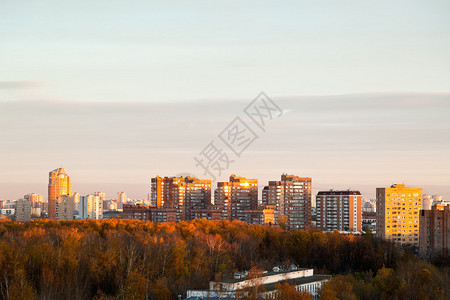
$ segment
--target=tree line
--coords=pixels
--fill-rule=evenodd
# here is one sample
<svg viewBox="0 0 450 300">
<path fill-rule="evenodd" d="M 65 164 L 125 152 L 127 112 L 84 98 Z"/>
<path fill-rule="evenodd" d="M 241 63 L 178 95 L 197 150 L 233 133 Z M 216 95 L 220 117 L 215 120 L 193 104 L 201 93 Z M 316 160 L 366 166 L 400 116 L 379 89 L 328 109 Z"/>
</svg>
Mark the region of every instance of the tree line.
<svg viewBox="0 0 450 300">
<path fill-rule="evenodd" d="M 267 270 L 280 265 L 295 265 L 312 268 L 319 274 L 348 274 L 335 277 L 323 290 L 323 299 L 352 299 L 361 298 L 372 299 L 409 296 L 408 287 L 419 283 L 426 295 L 449 296 L 449 286 L 448 255 L 438 258 L 439 268 L 416 257 L 409 251 L 369 234 L 362 236 L 341 235 L 337 232 L 325 233 L 313 229 L 287 231 L 277 227 L 249 225 L 239 221 L 209 221 L 201 219 L 188 222 L 170 223 L 156 223 L 133 220 L 106 220 L 55 221 L 41 220 L 24 223 L 0 221 L 0 299 L 177 299 L 178 295 L 186 296 L 186 289 L 208 289 L 209 281 L 230 278 L 235 272 L 256 268 Z M 279 284 L 279 296 L 287 294 L 305 299 L 305 295 L 298 295 L 286 285 Z"/>
</svg>

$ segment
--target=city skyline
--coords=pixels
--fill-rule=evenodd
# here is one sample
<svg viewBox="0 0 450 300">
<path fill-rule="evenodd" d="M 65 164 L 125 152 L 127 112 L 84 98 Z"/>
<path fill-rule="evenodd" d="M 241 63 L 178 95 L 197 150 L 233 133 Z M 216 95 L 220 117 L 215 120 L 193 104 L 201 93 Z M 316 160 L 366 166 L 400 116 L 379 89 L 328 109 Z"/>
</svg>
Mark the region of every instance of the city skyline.
<svg viewBox="0 0 450 300">
<path fill-rule="evenodd" d="M 155 204 L 155 199 L 150 200 L 149 195 L 154 192 L 154 177 L 150 178 L 149 191 L 145 197 L 131 197 L 123 198 L 123 195 L 127 197 L 127 193 L 123 191 L 108 193 L 101 189 L 97 189 L 96 192 L 80 192 L 75 189 L 72 193 L 72 183 L 70 178 L 70 193 L 63 192 L 62 195 L 73 195 L 77 194 L 79 196 L 85 195 L 92 196 L 100 196 L 104 200 L 122 199 L 147 200 Z M 227 182 L 226 175 L 224 180 L 213 181 L 209 178 L 200 176 L 199 178 L 196 175 L 187 173 L 180 173 L 176 175 L 166 174 L 161 176 L 156 174 L 155 177 L 161 179 L 170 179 L 175 178 L 184 182 L 184 180 L 193 180 L 201 182 L 209 182 L 211 193 L 210 198 L 213 199 L 214 195 L 213 191 L 220 189 L 219 185 Z M 256 180 L 258 189 L 258 194 L 257 199 L 261 202 L 267 201 L 268 194 L 263 194 L 269 192 L 264 190 L 264 188 L 268 188 L 273 183 L 277 183 L 276 176 L 266 182 L 259 181 L 259 179 L 255 177 L 248 180 Z M 356 189 L 350 188 L 322 187 L 317 187 L 313 188 L 314 184 L 311 184 L 311 195 L 313 200 L 313 204 L 315 204 L 317 194 L 321 192 L 352 191 Z M 44 201 L 51 199 L 38 192 L 33 191 L 28 193 L 21 197 L 10 199 L 0 197 L 0 200 L 13 200 L 26 199 L 32 195 L 42 196 Z M 69 177 L 63 167 L 59 167 L 54 170 L 50 171 L 50 175 L 62 171 L 64 175 Z M 286 173 L 280 173 L 281 177 L 290 176 L 298 177 L 298 176 Z M 230 178 L 236 176 L 239 178 L 246 178 L 239 176 L 243 174 L 230 174 Z M 365 199 L 375 200 L 376 198 L 368 197 L 363 194 L 360 195 Z M 446 200 L 442 196 L 435 193 L 433 197 L 438 196 L 442 200 Z M 50 183 L 47 188 L 48 195 L 50 195 Z M 303 177 L 306 179 L 312 180 L 312 177 Z M 397 185 L 401 183 L 393 183 L 390 185 Z M 381 185 L 374 188 L 377 190 Z M 400 184 L 405 186 L 405 183 Z"/>
<path fill-rule="evenodd" d="M 212 298 L 287 299 L 363 298 L 372 299 L 448 299 L 450 294 L 449 252 L 450 238 L 450 0 L 361 1 L 357 0 L 218 1 L 76 0 L 0 0 L 0 299 L 208 299 Z"/>
</svg>

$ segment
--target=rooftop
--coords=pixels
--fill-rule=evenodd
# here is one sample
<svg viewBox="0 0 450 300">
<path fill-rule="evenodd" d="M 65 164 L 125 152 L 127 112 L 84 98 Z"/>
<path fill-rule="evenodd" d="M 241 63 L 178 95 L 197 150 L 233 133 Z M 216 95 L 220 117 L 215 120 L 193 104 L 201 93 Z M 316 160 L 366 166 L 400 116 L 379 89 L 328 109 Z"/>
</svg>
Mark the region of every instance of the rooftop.
<svg viewBox="0 0 450 300">
<path fill-rule="evenodd" d="M 261 277 L 260 278 L 276 275 L 282 274 L 286 274 L 299 271 L 310 270 L 307 268 L 298 268 L 294 270 L 282 271 L 277 272 L 271 271 L 267 271 L 263 272 Z M 250 279 L 247 277 L 245 278 L 241 278 L 237 279 L 233 278 L 225 279 L 220 282 L 224 283 L 236 283 L 244 281 Z"/>
<path fill-rule="evenodd" d="M 329 190 L 331 191 L 319 191 L 317 195 L 360 195 L 362 194 L 358 191 L 351 190 L 339 191 Z"/>
<path fill-rule="evenodd" d="M 290 283 L 291 283 L 295 285 L 300 285 L 324 280 L 329 279 L 333 276 L 329 275 L 313 275 L 313 276 L 297 278 L 298 279 L 290 279 L 286 281 Z M 271 291 L 276 290 L 276 286 L 278 283 L 282 283 L 285 281 L 281 281 L 279 282 L 267 284 L 264 285 L 266 291 Z"/>
</svg>

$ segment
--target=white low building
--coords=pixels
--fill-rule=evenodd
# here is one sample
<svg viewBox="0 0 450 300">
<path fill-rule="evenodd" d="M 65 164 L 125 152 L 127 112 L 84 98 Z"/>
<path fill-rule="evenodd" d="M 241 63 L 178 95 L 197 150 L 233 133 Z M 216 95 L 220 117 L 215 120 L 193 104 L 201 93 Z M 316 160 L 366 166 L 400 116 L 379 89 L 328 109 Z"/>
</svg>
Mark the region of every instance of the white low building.
<svg viewBox="0 0 450 300">
<path fill-rule="evenodd" d="M 221 298 L 234 299 L 237 291 L 252 287 L 256 285 L 264 285 L 264 292 L 259 295 L 266 299 L 271 299 L 275 298 L 276 286 L 278 283 L 286 281 L 295 287 L 296 291 L 304 291 L 308 292 L 316 299 L 323 284 L 328 281 L 331 277 L 330 275 L 314 275 L 313 269 L 299 269 L 291 266 L 290 271 L 283 271 L 276 268 L 270 272 L 263 272 L 257 276 L 249 276 L 251 277 L 256 277 L 250 280 L 246 275 L 238 273 L 236 274 L 234 279 L 230 279 L 217 282 L 211 281 L 210 284 L 209 290 L 187 290 L 187 299 L 215 299 Z"/>
</svg>

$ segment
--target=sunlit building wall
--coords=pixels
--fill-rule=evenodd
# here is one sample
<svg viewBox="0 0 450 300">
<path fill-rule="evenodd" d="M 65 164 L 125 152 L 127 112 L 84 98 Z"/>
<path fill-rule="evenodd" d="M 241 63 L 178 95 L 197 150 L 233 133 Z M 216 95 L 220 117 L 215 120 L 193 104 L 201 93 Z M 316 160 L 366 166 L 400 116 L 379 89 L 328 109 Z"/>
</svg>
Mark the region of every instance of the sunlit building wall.
<svg viewBox="0 0 450 300">
<path fill-rule="evenodd" d="M 223 206 L 223 219 L 233 220 L 237 219 L 245 222 L 247 218 L 245 210 L 256 210 L 258 206 L 258 179 L 248 179 L 244 177 L 239 177 L 233 174 L 230 177 L 228 182 L 217 182 L 217 189 L 215 193 L 215 197 L 214 204 L 217 205 Z"/>
<path fill-rule="evenodd" d="M 211 180 L 204 180 L 187 176 L 188 177 L 161 177 L 157 176 L 151 180 L 151 205 L 161 208 L 176 210 L 176 220 L 190 220 L 196 217 L 193 211 L 197 209 L 206 209 L 211 203 Z"/>
<path fill-rule="evenodd" d="M 74 210 L 78 212 L 79 212 L 80 207 L 79 206 L 80 198 L 80 194 L 78 192 L 74 192 L 76 193 L 73 193 L 74 201 Z"/>
<path fill-rule="evenodd" d="M 307 177 L 302 177 L 291 175 L 283 174 L 280 181 L 270 181 L 268 187 L 265 192 L 265 196 L 267 205 L 275 207 L 275 222 L 280 224 L 283 223 L 287 228 L 291 229 L 295 228 L 300 229 L 305 229 L 311 227 L 311 207 L 312 203 L 311 196 L 311 185 L 312 179 Z"/>
<path fill-rule="evenodd" d="M 422 188 L 413 188 L 407 187 L 403 184 L 395 184 L 388 188 L 376 188 L 377 204 L 377 215 L 376 233 L 378 237 L 388 240 L 403 244 L 412 244 L 419 247 L 419 212 L 422 207 Z"/>
<path fill-rule="evenodd" d="M 117 209 L 122 210 L 123 208 L 123 204 L 126 203 L 127 199 L 127 194 L 124 192 L 118 192 L 117 197 Z"/>
<path fill-rule="evenodd" d="M 433 198 L 432 196 L 427 194 L 423 194 L 422 199 L 422 209 L 427 210 L 431 210 L 431 209 L 433 202 Z"/>
<path fill-rule="evenodd" d="M 30 201 L 31 203 L 31 214 L 35 216 L 40 216 L 45 207 L 44 202 L 44 196 L 39 194 L 34 193 L 30 193 L 26 195 L 24 195 L 24 199 Z"/>
<path fill-rule="evenodd" d="M 57 205 L 57 198 L 61 196 L 68 195 L 72 195 L 72 185 L 70 181 L 70 177 L 67 174 L 64 168 L 59 168 L 49 172 L 48 198 L 48 217 L 53 220 L 57 219 L 56 213 Z"/>
<path fill-rule="evenodd" d="M 101 197 L 97 195 L 88 195 L 84 196 L 80 196 L 80 206 L 79 217 L 82 219 L 102 219 L 103 217 L 103 201 Z"/>
</svg>

